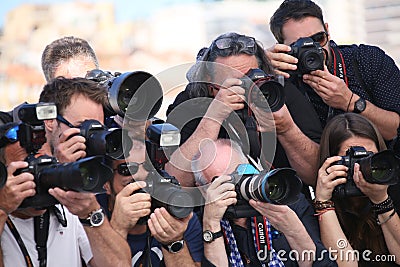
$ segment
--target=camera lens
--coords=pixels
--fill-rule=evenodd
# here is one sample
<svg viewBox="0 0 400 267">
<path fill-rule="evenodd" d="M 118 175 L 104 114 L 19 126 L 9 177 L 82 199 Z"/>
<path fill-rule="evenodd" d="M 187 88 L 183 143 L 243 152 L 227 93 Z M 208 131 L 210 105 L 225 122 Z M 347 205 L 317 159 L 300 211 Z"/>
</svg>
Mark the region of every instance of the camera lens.
<svg viewBox="0 0 400 267">
<path fill-rule="evenodd" d="M 253 102 L 257 107 L 267 111 L 271 110 L 273 112 L 277 111 L 283 106 L 285 99 L 282 85 L 275 81 L 263 79 L 261 79 L 254 82 L 257 87 L 251 87 L 249 91 L 250 99 L 249 97 L 249 102 Z"/>
<path fill-rule="evenodd" d="M 285 179 L 281 179 L 274 177 L 270 177 L 272 178 L 268 179 L 267 184 L 268 192 L 263 192 L 267 194 L 268 194 L 268 198 L 273 201 L 279 201 L 279 200 L 284 198 L 286 189 L 288 187 L 285 183 Z"/>
<path fill-rule="evenodd" d="M 361 159 L 358 163 L 360 164 L 360 169 L 363 174 L 363 176 L 367 182 L 371 183 L 391 185 L 391 184 L 395 184 L 398 182 L 399 172 L 399 164 L 398 160 L 395 156 L 394 152 L 390 150 L 386 150 L 380 152 Z"/>
<path fill-rule="evenodd" d="M 315 70 L 321 69 L 321 65 L 323 68 L 323 59 L 324 61 L 323 55 L 312 50 L 309 50 L 304 52 L 299 60 L 299 64 L 301 64 L 301 69 L 303 69 L 305 74 Z"/>
<path fill-rule="evenodd" d="M 82 189 L 86 191 L 91 191 L 95 189 L 98 183 L 98 179 L 95 179 L 97 178 L 91 176 L 88 168 L 87 167 L 89 166 L 80 166 L 79 169 L 81 174 L 82 180 Z"/>
</svg>

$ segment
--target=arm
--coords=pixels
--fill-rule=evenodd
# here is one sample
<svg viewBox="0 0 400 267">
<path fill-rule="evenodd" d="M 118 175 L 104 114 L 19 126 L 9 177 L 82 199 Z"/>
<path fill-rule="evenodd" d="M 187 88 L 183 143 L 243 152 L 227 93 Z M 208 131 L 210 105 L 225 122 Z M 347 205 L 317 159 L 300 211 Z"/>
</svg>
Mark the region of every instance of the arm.
<svg viewBox="0 0 400 267">
<path fill-rule="evenodd" d="M 290 246 L 291 250 L 294 250 L 298 252 L 306 251 L 316 251 L 316 247 L 313 241 L 302 223 L 299 218 L 294 211 L 285 205 L 276 205 L 268 203 L 259 202 L 252 199 L 249 203 L 252 206 L 264 216 L 268 217 L 267 218 L 273 226 L 284 234 Z M 298 262 L 299 266 L 312 266 L 314 260 L 310 258 L 305 258 Z"/>
<path fill-rule="evenodd" d="M 319 216 L 319 222 L 322 241 L 326 248 L 330 249 L 337 252 L 341 251 L 340 254 L 336 253 L 332 253 L 337 260 L 338 266 L 358 266 L 358 261 L 351 261 L 342 257 L 338 257 L 338 255 L 351 255 L 353 249 L 350 244 L 341 227 L 335 210 L 329 210 Z M 318 171 L 318 176 L 316 190 L 316 200 L 321 201 L 327 201 L 331 199 L 333 190 L 337 185 L 342 184 L 346 182 L 346 178 L 337 178 L 340 177 L 347 177 L 347 172 L 348 168 L 342 165 L 330 165 L 334 162 L 337 161 L 342 157 L 336 156 L 327 159 Z"/>
<path fill-rule="evenodd" d="M 302 132 L 294 122 L 288 110 L 286 104 L 279 110 L 272 113 L 273 117 L 271 119 L 271 115 L 264 112 L 260 109 L 254 106 L 252 108 L 259 124 L 259 130 L 263 132 L 269 129 L 272 121 L 276 124 L 274 124 L 276 131 L 277 137 L 284 149 L 291 166 L 296 170 L 300 178 L 306 183 L 310 185 L 315 185 L 315 174 L 317 171 L 317 163 L 319 144 L 313 141 Z M 297 152 L 302 151 L 302 154 Z"/>
<path fill-rule="evenodd" d="M 184 240 L 184 233 L 187 229 L 188 223 L 192 216 L 192 214 L 185 218 L 181 219 L 175 218 L 169 214 L 165 208 L 156 208 L 154 213 L 150 215 L 150 219 L 148 221 L 148 226 L 152 234 L 161 244 L 166 245 L 170 244 L 176 241 Z M 200 263 L 195 263 L 191 256 L 186 242 L 184 242 L 184 246 L 179 252 L 175 253 L 170 253 L 163 245 L 162 250 L 163 254 L 166 267 L 167 266 L 200 266 Z"/>
<path fill-rule="evenodd" d="M 93 254 L 93 258 L 89 263 L 94 266 L 115 266 L 117 262 L 119 266 L 130 266 L 131 262 L 131 254 L 130 249 L 125 239 L 111 227 L 109 220 L 105 219 L 104 223 L 97 227 L 84 226 L 84 228 L 90 242 Z M 71 191 L 65 191 L 59 188 L 55 188 L 53 189 L 49 189 L 49 193 L 52 195 L 72 213 L 83 219 L 87 218 L 90 213 L 95 210 L 98 210 L 100 207 L 94 195 L 90 193 L 82 193 Z"/>
<path fill-rule="evenodd" d="M 400 262 L 400 218 L 396 212 L 392 217 L 389 217 L 393 211 L 393 209 L 385 213 L 378 215 L 378 219 L 381 223 L 381 228 L 384 235 L 385 242 L 388 248 L 390 253 L 396 257 L 396 263 L 399 264 Z M 366 182 L 360 170 L 359 164 L 355 164 L 354 171 L 353 179 L 356 184 L 365 195 L 367 195 L 372 203 L 377 204 L 381 203 L 388 198 L 388 192 L 387 194 L 388 185 L 373 184 Z"/>
<path fill-rule="evenodd" d="M 233 110 L 238 110 L 244 108 L 243 100 L 244 90 L 241 86 L 240 88 L 241 80 L 232 78 L 226 80 L 211 103 L 206 113 L 193 133 L 171 156 L 169 163 L 166 165 L 165 169 L 168 173 L 177 178 L 181 185 L 186 187 L 195 186 L 194 177 L 191 170 L 191 160 L 198 150 L 199 144 L 206 139 L 216 140 L 218 137 L 222 122 L 226 119 Z"/>
<path fill-rule="evenodd" d="M 326 65 L 324 71 L 320 70 L 314 71 L 309 74 L 303 75 L 303 81 L 314 89 L 314 90 L 324 101 L 328 105 L 334 108 L 340 109 L 346 112 L 353 112 L 354 108 L 354 104 L 360 97 L 351 91 L 343 80 L 329 72 Z M 399 126 L 400 121 L 399 116 L 396 112 L 385 110 L 376 106 L 372 102 L 367 101 L 366 109 L 361 114 L 372 121 L 378 128 L 385 139 L 390 140 L 394 138 L 397 134 L 397 129 Z"/>
</svg>

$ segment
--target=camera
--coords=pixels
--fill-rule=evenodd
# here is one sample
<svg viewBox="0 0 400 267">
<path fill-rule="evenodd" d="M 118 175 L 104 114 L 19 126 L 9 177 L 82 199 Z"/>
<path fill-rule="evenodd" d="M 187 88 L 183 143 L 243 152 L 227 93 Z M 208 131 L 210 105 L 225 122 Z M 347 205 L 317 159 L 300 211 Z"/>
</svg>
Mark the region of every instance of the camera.
<svg viewBox="0 0 400 267">
<path fill-rule="evenodd" d="M 231 178 L 231 182 L 235 184 L 235 190 L 237 194 L 237 203 L 228 207 L 223 217 L 229 219 L 251 217 L 261 215 L 248 203 L 250 199 L 274 204 L 287 205 L 295 203 L 299 198 L 300 192 L 302 188 L 302 182 L 296 174 L 295 170 L 290 168 L 279 168 L 268 171 L 264 170 L 260 172 L 255 167 L 250 164 L 240 164 L 233 173 L 230 174 Z"/>
<path fill-rule="evenodd" d="M 56 158 L 46 155 L 38 155 L 38 151 L 46 141 L 44 124 L 43 120 L 48 119 L 54 119 L 58 116 L 55 103 L 39 103 L 35 104 L 25 104 L 18 110 L 18 115 L 21 122 L 18 126 L 16 132 L 18 141 L 20 141 L 20 146 L 25 149 L 28 154 L 25 160 L 28 164 L 28 167 L 16 170 L 14 176 L 24 172 L 28 172 L 33 174 L 36 187 L 36 195 L 26 198 L 22 203 L 19 208 L 24 208 L 31 207 L 39 209 L 46 208 L 59 202 L 47 192 L 49 188 L 58 187 L 67 190 L 94 192 L 95 193 L 104 191 L 102 187 L 106 181 L 112 178 L 113 174 L 112 168 L 105 164 L 104 155 L 86 158 L 70 163 L 59 163 Z M 0 188 L 5 185 L 7 178 L 7 171 L 0 170 Z"/>
<path fill-rule="evenodd" d="M 80 127 L 80 135 L 85 137 L 86 152 L 87 156 L 101 155 L 105 155 L 110 157 L 114 159 L 124 159 L 124 151 L 128 153 L 132 147 L 132 142 L 128 134 L 127 130 L 119 128 L 108 129 L 97 120 L 85 120 Z"/>
<path fill-rule="evenodd" d="M 246 103 L 250 104 L 254 103 L 257 107 L 262 109 L 266 111 L 270 111 L 274 112 L 280 109 L 284 105 L 285 99 L 283 88 L 283 80 L 279 82 L 274 76 L 266 74 L 263 70 L 259 69 L 251 69 L 240 79 L 242 82 L 242 86 L 245 90 Z"/>
<path fill-rule="evenodd" d="M 303 38 L 299 38 L 294 44 L 290 45 L 291 49 L 292 50 L 286 53 L 298 59 L 297 68 L 295 72 L 298 76 L 302 76 L 303 74 L 307 74 L 312 71 L 319 70 L 324 70 L 324 54 L 323 49 L 319 43 L 308 37 Z"/>
<path fill-rule="evenodd" d="M 347 180 L 345 184 L 341 184 L 335 187 L 333 194 L 335 197 L 342 198 L 356 196 L 362 196 L 363 194 L 355 184 L 353 178 L 354 168 L 354 164 L 358 162 L 361 171 L 365 180 L 370 183 L 377 184 L 392 185 L 397 183 L 400 175 L 399 163 L 399 159 L 396 158 L 395 153 L 391 150 L 386 150 L 376 153 L 371 152 L 360 146 L 352 146 L 346 152 L 346 156 L 343 156 L 342 159 L 334 163 L 336 165 L 343 165 L 348 167 L 347 176 Z"/>
<path fill-rule="evenodd" d="M 118 115 L 122 117 L 127 116 L 132 120 L 141 121 L 146 120 L 152 117 L 157 113 L 161 106 L 163 97 L 163 91 L 160 83 L 154 76 L 149 73 L 142 71 L 138 71 L 122 73 L 116 72 L 112 74 L 108 71 L 104 71 L 97 69 L 88 72 L 85 78 L 95 81 L 102 85 L 106 86 L 108 91 L 108 104 L 106 112 L 106 116 Z"/>
</svg>

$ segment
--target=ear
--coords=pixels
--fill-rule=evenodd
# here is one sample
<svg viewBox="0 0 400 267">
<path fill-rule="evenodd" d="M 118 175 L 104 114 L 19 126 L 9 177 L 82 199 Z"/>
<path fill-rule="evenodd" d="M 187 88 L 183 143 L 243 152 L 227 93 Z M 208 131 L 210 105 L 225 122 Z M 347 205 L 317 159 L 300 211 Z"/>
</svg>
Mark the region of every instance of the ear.
<svg viewBox="0 0 400 267">
<path fill-rule="evenodd" d="M 44 120 L 44 124 L 45 124 L 46 131 L 50 132 L 54 132 L 55 130 L 58 126 L 57 120 L 55 119 L 51 119 L 49 120 Z"/>
<path fill-rule="evenodd" d="M 112 195 L 111 184 L 110 186 L 110 181 L 108 181 L 104 184 L 103 188 L 107 191 L 105 192 L 109 195 Z"/>
<path fill-rule="evenodd" d="M 329 27 L 328 23 L 325 23 L 324 25 L 325 29 L 328 34 L 328 38 L 330 39 L 330 36 Z"/>
</svg>

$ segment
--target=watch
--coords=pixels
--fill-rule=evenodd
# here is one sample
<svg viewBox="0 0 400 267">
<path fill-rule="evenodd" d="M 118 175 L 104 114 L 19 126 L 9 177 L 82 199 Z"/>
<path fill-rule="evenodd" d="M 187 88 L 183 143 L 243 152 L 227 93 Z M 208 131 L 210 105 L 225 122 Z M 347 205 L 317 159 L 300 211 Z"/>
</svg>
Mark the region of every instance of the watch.
<svg viewBox="0 0 400 267">
<path fill-rule="evenodd" d="M 105 217 L 103 210 L 101 208 L 98 210 L 94 211 L 89 214 L 88 218 L 84 219 L 79 219 L 82 224 L 82 225 L 87 226 L 96 227 L 102 225 L 104 221 Z"/>
<path fill-rule="evenodd" d="M 359 113 L 363 112 L 366 108 L 366 103 L 365 99 L 364 99 L 361 97 L 355 102 L 354 107 L 354 113 Z"/>
<path fill-rule="evenodd" d="M 177 253 L 183 249 L 184 245 L 184 240 L 180 240 L 178 241 L 172 242 L 171 244 L 167 245 L 162 245 L 163 247 L 171 253 Z"/>
<path fill-rule="evenodd" d="M 211 243 L 212 242 L 216 239 L 223 236 L 223 233 L 221 229 L 220 231 L 213 233 L 213 232 L 209 230 L 205 230 L 203 233 L 203 241 L 207 243 Z"/>
</svg>

